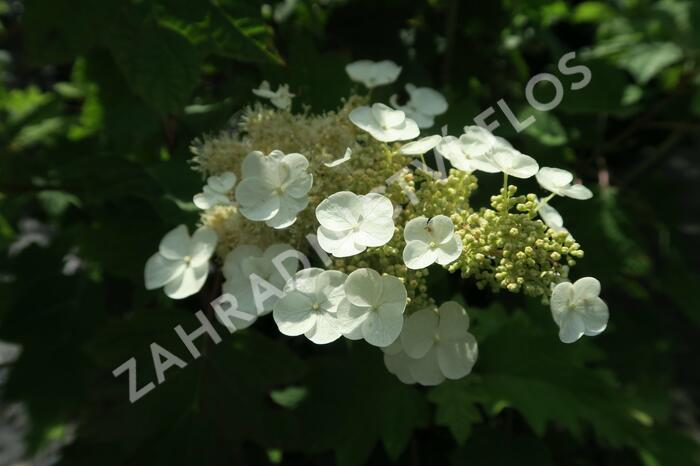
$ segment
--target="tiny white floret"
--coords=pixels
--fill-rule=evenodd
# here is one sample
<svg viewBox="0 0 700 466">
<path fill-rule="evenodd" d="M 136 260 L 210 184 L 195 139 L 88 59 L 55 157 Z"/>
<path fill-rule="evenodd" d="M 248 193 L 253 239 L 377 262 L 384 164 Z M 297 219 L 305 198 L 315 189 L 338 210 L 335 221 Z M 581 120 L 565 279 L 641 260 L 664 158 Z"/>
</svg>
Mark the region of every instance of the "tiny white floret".
<svg viewBox="0 0 700 466">
<path fill-rule="evenodd" d="M 367 132 L 376 139 L 383 142 L 389 142 L 414 139 L 418 136 L 420 132 L 416 123 L 412 120 L 406 117 L 405 113 L 400 110 L 395 110 L 381 103 L 375 103 L 371 107 L 365 106 L 354 108 L 349 115 L 351 122 L 361 129 Z"/>
<path fill-rule="evenodd" d="M 333 194 L 319 204 L 316 209 L 316 216 L 320 224 L 317 233 L 318 242 L 323 250 L 337 257 L 349 257 L 365 251 L 367 247 L 377 247 L 386 244 L 394 235 L 393 206 L 388 198 L 378 193 L 371 193 L 364 195 L 358 195 L 348 191 L 343 191 Z"/>
<path fill-rule="evenodd" d="M 362 339 L 375 346 L 382 347 L 388 346 L 397 339 L 401 332 L 403 324 L 403 313 L 407 304 L 407 292 L 402 282 L 396 277 L 388 275 L 381 275 L 373 269 L 363 268 L 356 270 L 349 274 L 344 286 L 345 297 L 338 306 L 337 316 L 340 329 L 345 337 L 353 340 Z"/>
<path fill-rule="evenodd" d="M 422 269 L 436 262 L 441 265 L 446 265 L 457 259 L 462 251 L 462 245 L 461 238 L 454 233 L 454 225 L 451 219 L 444 215 L 439 215 L 429 219 L 423 216 L 412 219 L 406 224 L 404 231 L 404 237 L 406 245 L 403 251 L 403 259 L 408 269 Z"/>
<path fill-rule="evenodd" d="M 285 154 L 277 149 L 266 156 L 258 151 L 250 152 L 244 160 L 242 166 L 242 180 L 236 189 L 236 199 L 239 204 L 241 214 L 248 219 L 254 221 L 265 221 L 267 225 L 277 229 L 289 227 L 296 221 L 297 214 L 307 207 L 309 201 L 308 193 L 313 183 L 313 176 L 308 172 L 309 162 L 303 155 L 296 153 Z"/>
<path fill-rule="evenodd" d="M 163 287 L 167 296 L 173 299 L 182 299 L 197 293 L 205 283 L 209 270 L 209 260 L 214 253 L 218 238 L 214 230 L 208 227 L 201 227 L 190 237 L 186 225 L 180 225 L 166 234 L 160 242 L 159 251 L 149 258 L 145 266 L 144 275 L 146 289 L 151 290 Z"/>
<path fill-rule="evenodd" d="M 542 167 L 536 175 L 537 182 L 545 189 L 555 194 L 579 200 L 586 200 L 593 197 L 593 193 L 587 188 L 580 184 L 572 184 L 573 178 L 573 174 L 565 170 L 551 167 Z"/>
<path fill-rule="evenodd" d="M 380 86 L 392 83 L 397 79 L 402 69 L 392 61 L 388 60 L 377 62 L 369 60 L 360 60 L 346 65 L 346 71 L 351 80 L 361 83 L 370 89 Z"/>
<path fill-rule="evenodd" d="M 601 288 L 599 281 L 592 277 L 583 277 L 574 283 L 566 282 L 559 283 L 553 288 L 550 300 L 550 307 L 554 321 L 560 327 L 559 338 L 563 343 L 572 343 L 578 340 L 582 335 L 593 336 L 598 335 L 606 329 L 609 317 L 609 313 L 607 305 L 599 296 Z"/>
<path fill-rule="evenodd" d="M 203 188 L 203 192 L 194 196 L 193 201 L 198 208 L 205 210 L 217 205 L 231 205 L 233 204 L 229 196 L 235 185 L 237 180 L 236 175 L 232 172 L 228 171 L 221 174 L 208 177 L 207 183 Z"/>
</svg>

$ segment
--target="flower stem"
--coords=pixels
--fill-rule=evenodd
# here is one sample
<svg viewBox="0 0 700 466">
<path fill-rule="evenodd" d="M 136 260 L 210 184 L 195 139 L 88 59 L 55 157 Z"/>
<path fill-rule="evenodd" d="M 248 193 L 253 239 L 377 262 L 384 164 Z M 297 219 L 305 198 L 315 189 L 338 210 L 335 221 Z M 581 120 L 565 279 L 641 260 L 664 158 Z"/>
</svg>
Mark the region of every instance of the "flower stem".
<svg viewBox="0 0 700 466">
<path fill-rule="evenodd" d="M 506 214 L 509 210 L 509 202 L 508 181 L 508 174 L 504 172 L 503 184 L 502 195 L 504 202 L 504 207 L 502 211 L 503 214 Z"/>
</svg>

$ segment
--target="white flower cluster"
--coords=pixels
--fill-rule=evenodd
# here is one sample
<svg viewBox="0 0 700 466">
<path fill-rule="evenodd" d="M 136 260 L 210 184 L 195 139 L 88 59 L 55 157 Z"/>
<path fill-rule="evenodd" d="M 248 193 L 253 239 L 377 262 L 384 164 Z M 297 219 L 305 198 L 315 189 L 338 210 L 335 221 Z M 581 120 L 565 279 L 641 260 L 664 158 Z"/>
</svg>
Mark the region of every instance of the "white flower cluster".
<svg viewBox="0 0 700 466">
<path fill-rule="evenodd" d="M 344 271 L 312 267 L 295 254 L 295 246 L 281 241 L 263 248 L 249 244 L 238 244 L 222 253 L 223 291 L 235 295 L 239 310 L 253 317 L 224 322 L 233 330 L 245 328 L 259 317 L 271 312 L 280 332 L 291 337 L 303 335 L 315 344 L 327 344 L 342 338 L 365 341 L 383 349 L 386 368 L 404 382 L 431 385 L 469 375 L 478 357 L 477 341 L 469 331 L 469 318 L 464 308 L 454 302 L 417 309 L 408 307 L 410 297 L 403 279 L 363 265 Z M 319 249 L 338 259 L 350 258 L 390 244 L 402 244 L 403 270 L 419 271 L 435 264 L 445 267 L 460 259 L 466 247 L 457 229 L 460 217 L 449 211 L 432 216 L 397 217 L 403 207 L 381 192 L 354 192 L 342 189 L 317 199 L 312 168 L 306 155 L 272 150 L 268 155 L 256 150 L 247 153 L 240 166 L 240 183 L 233 170 L 210 175 L 201 193 L 194 197 L 195 206 L 208 212 L 231 208 L 247 220 L 268 228 L 280 239 L 288 231 L 299 229 L 316 238 Z M 359 136 L 370 135 L 390 158 L 398 154 L 421 157 L 432 150 L 463 172 L 504 173 L 503 196 L 508 196 L 508 176 L 523 179 L 535 176 L 540 185 L 552 194 L 537 202 L 537 211 L 546 224 L 556 231 L 564 230 L 562 217 L 547 203 L 556 195 L 579 199 L 591 198 L 591 190 L 573 182 L 573 174 L 557 168 L 540 167 L 535 159 L 516 150 L 509 142 L 478 126 L 466 126 L 459 136 L 433 135 L 417 139 L 421 130 L 433 126 L 436 118 L 447 110 L 446 98 L 433 89 L 406 84 L 408 101 L 400 105 L 396 94 L 389 100 L 393 107 L 363 99 L 346 114 Z M 144 273 L 147 289 L 163 287 L 170 298 L 179 299 L 196 294 L 204 285 L 218 240 L 212 228 L 202 227 L 191 236 L 182 225 L 164 236 L 158 252 L 148 260 Z M 605 329 L 609 315 L 604 302 L 599 298 L 600 284 L 589 276 L 574 283 L 562 282 L 553 288 L 550 302 L 554 321 L 560 326 L 560 339 L 569 344 L 584 335 L 596 335 Z M 346 66 L 349 77 L 370 89 L 395 82 L 402 69 L 391 61 L 374 62 L 363 60 Z M 284 84 L 274 93 L 266 81 L 253 92 L 287 113 L 293 96 Z M 323 164 L 323 170 L 338 170 L 356 156 L 349 146 L 342 157 Z M 304 213 L 311 202 L 315 218 Z"/>
</svg>

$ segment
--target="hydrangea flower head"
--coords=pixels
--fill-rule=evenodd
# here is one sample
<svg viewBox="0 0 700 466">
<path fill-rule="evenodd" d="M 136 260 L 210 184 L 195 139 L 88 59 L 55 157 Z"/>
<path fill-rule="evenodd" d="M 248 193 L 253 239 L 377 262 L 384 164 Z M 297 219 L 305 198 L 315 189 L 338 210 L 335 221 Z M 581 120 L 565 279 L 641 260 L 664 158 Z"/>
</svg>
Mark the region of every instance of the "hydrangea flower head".
<svg viewBox="0 0 700 466">
<path fill-rule="evenodd" d="M 322 249 L 336 257 L 349 257 L 365 251 L 367 247 L 377 247 L 386 244 L 394 235 L 393 206 L 389 198 L 377 193 L 371 193 L 364 195 L 357 195 L 348 191 L 342 191 L 333 194 L 319 204 L 316 210 L 316 216 L 320 224 L 317 232 L 318 242 Z"/>
<path fill-rule="evenodd" d="M 277 229 L 289 227 L 296 221 L 297 216 L 308 204 L 308 193 L 313 183 L 313 177 L 308 171 L 309 162 L 303 155 L 296 153 L 285 154 L 277 149 L 266 156 L 257 151 L 249 153 L 244 160 L 242 166 L 242 180 L 236 189 L 236 198 L 239 204 L 242 215 L 253 221 L 265 221 L 267 225 Z"/>
<path fill-rule="evenodd" d="M 167 296 L 173 299 L 182 299 L 197 293 L 205 283 L 209 269 L 209 260 L 214 253 L 218 238 L 215 232 L 211 228 L 205 227 L 200 228 L 190 237 L 186 225 L 180 225 L 166 234 L 160 242 L 159 249 L 146 263 L 144 273 L 146 289 L 152 290 L 163 287 Z"/>
<path fill-rule="evenodd" d="M 601 288 L 599 281 L 592 277 L 583 277 L 574 283 L 566 282 L 560 283 L 553 288 L 550 300 L 550 305 L 553 318 L 560 328 L 559 337 L 563 343 L 572 343 L 578 340 L 582 335 L 591 336 L 598 335 L 606 329 L 609 317 L 609 313 L 607 305 L 599 296 Z"/>
<path fill-rule="evenodd" d="M 304 334 L 308 339 L 317 344 L 327 344 L 341 337 L 336 315 L 339 304 L 345 296 L 344 285 L 347 277 L 344 273 L 333 270 L 325 270 L 317 268 L 310 268 L 299 271 L 284 287 L 284 296 L 275 303 L 273 313 L 274 320 L 283 334 L 293 336 Z"/>
<path fill-rule="evenodd" d="M 361 268 L 349 274 L 344 286 L 345 297 L 339 305 L 337 314 L 341 331 L 347 338 L 355 340 L 364 338 L 370 344 L 381 347 L 387 346 L 394 342 L 401 332 L 403 324 L 403 315 L 407 302 L 407 293 L 404 285 L 398 278 L 386 275 L 382 276 L 373 269 Z"/>
<path fill-rule="evenodd" d="M 402 69 L 392 61 L 388 60 L 377 62 L 369 60 L 361 60 L 348 64 L 345 69 L 348 75 L 353 81 L 361 83 L 369 89 L 380 86 L 392 83 L 397 79 Z"/>
<path fill-rule="evenodd" d="M 447 265 L 458 258 L 462 250 L 462 243 L 460 238 L 454 234 L 454 225 L 451 219 L 444 215 L 439 215 L 429 219 L 423 216 L 415 218 L 407 222 L 404 231 L 404 237 L 406 241 L 406 245 L 403 251 L 403 258 L 407 267 L 411 269 L 422 269 L 436 262 L 441 265 Z"/>
<path fill-rule="evenodd" d="M 400 110 L 395 110 L 381 103 L 375 103 L 370 107 L 364 106 L 353 109 L 349 116 L 351 122 L 361 129 L 367 132 L 378 141 L 389 142 L 412 139 L 418 136 L 420 131 L 415 121 L 407 118 L 404 112 Z"/>
</svg>

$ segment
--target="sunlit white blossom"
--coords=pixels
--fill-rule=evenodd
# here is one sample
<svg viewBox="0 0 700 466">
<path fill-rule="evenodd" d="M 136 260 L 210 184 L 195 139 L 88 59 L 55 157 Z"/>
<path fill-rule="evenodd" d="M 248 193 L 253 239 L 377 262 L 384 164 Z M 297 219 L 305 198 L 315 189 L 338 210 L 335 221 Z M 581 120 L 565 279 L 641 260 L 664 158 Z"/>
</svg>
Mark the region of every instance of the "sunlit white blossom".
<svg viewBox="0 0 700 466">
<path fill-rule="evenodd" d="M 405 113 L 400 110 L 395 110 L 381 103 L 375 103 L 371 107 L 365 106 L 354 108 L 349 115 L 351 122 L 363 130 L 369 133 L 376 139 L 383 142 L 389 142 L 413 139 L 419 135 L 419 129 L 416 123 L 412 120 L 406 117 Z"/>
<path fill-rule="evenodd" d="M 419 128 L 426 129 L 433 126 L 435 117 L 446 112 L 448 108 L 447 102 L 444 96 L 439 92 L 431 88 L 425 87 L 417 87 L 410 83 L 405 86 L 406 91 L 409 96 L 409 100 L 403 105 L 399 105 L 397 96 L 393 95 L 390 99 L 391 105 L 404 112 L 408 118 L 410 118 L 416 122 Z"/>
<path fill-rule="evenodd" d="M 599 296 L 601 288 L 598 280 L 592 277 L 584 277 L 574 283 L 566 282 L 559 283 L 553 288 L 550 300 L 550 307 L 554 321 L 560 327 L 559 338 L 563 343 L 572 343 L 578 340 L 582 335 L 593 336 L 600 334 L 606 329 L 609 317 L 609 313 L 607 305 Z"/>
<path fill-rule="evenodd" d="M 326 271 L 318 268 L 310 268 L 299 271 L 284 287 L 284 296 L 275 303 L 273 313 L 274 320 L 283 334 L 293 336 L 304 334 L 308 339 L 317 344 L 325 344 L 336 340 L 341 336 L 336 315 L 339 303 L 345 296 L 344 284 L 347 277 L 344 273 L 333 270 Z"/>
<path fill-rule="evenodd" d="M 348 191 L 343 191 L 333 194 L 319 204 L 316 209 L 316 216 L 320 224 L 317 233 L 318 242 L 323 250 L 337 257 L 349 257 L 365 251 L 367 247 L 377 247 L 386 244 L 394 235 L 393 206 L 389 198 L 377 193 L 371 193 L 364 195 L 358 195 Z"/>
<path fill-rule="evenodd" d="M 403 315 L 407 302 L 407 292 L 401 280 L 393 276 L 381 275 L 373 269 L 362 268 L 354 271 L 348 275 L 344 288 L 345 297 L 338 306 L 337 316 L 340 328 L 344 336 L 350 339 L 364 339 L 370 344 L 381 347 L 386 347 L 396 340 L 400 333 L 403 325 Z"/>
<path fill-rule="evenodd" d="M 225 172 L 221 174 L 208 177 L 207 183 L 203 188 L 203 192 L 194 196 L 193 201 L 196 206 L 201 209 L 208 209 L 217 205 L 232 205 L 229 193 L 235 185 L 237 180 L 236 175 L 232 172 Z"/>
<path fill-rule="evenodd" d="M 159 251 L 149 258 L 145 266 L 144 275 L 146 289 L 152 290 L 163 287 L 166 295 L 173 299 L 182 299 L 197 293 L 205 283 L 209 269 L 209 260 L 213 254 L 218 240 L 217 236 L 213 229 L 206 227 L 198 228 L 191 238 L 186 225 L 180 225 L 166 234 L 160 242 Z"/>
<path fill-rule="evenodd" d="M 289 92 L 289 85 L 283 84 L 278 87 L 277 91 L 273 92 L 270 87 L 269 83 L 267 81 L 263 81 L 257 89 L 253 89 L 253 93 L 258 96 L 270 100 L 273 105 L 279 109 L 286 110 L 291 107 L 292 99 L 295 95 Z"/>
<path fill-rule="evenodd" d="M 313 176 L 308 172 L 309 162 L 303 155 L 296 153 L 285 154 L 280 151 L 276 150 L 266 156 L 258 151 L 250 152 L 244 160 L 242 166 L 242 180 L 236 189 L 236 199 L 240 206 L 240 213 L 251 221 L 265 221 L 267 225 L 277 229 L 285 228 L 296 222 L 297 214 L 307 206 L 309 201 L 307 195 L 313 183 Z"/>
<path fill-rule="evenodd" d="M 297 270 L 299 263 L 298 259 L 291 253 L 292 247 L 286 244 L 272 244 L 264 252 L 256 246 L 248 245 L 239 245 L 226 256 L 222 270 L 225 280 L 222 290 L 231 294 L 236 297 L 239 311 L 255 316 L 262 315 L 269 313 L 280 296 L 286 282 Z M 254 318 L 237 328 L 244 328 L 253 323 Z"/>
<path fill-rule="evenodd" d="M 555 194 L 579 200 L 584 200 L 592 198 L 593 194 L 588 188 L 580 184 L 572 184 L 573 179 L 573 175 L 568 171 L 561 169 L 549 167 L 542 167 L 536 175 L 536 179 L 541 186 L 547 190 Z"/>
<path fill-rule="evenodd" d="M 408 360 L 408 368 L 411 375 L 416 381 L 424 385 L 436 385 L 446 378 L 451 379 L 459 379 L 469 374 L 478 356 L 478 347 L 475 339 L 469 331 L 469 318 L 466 312 L 458 303 L 450 301 L 441 305 L 437 311 L 430 309 L 424 309 L 416 312 L 407 317 L 401 335 L 401 343 L 403 351 L 412 361 Z"/>
<path fill-rule="evenodd" d="M 380 86 L 392 83 L 397 79 L 402 69 L 392 61 L 388 60 L 377 62 L 369 60 L 360 60 L 346 65 L 346 71 L 348 75 L 353 81 L 361 83 L 370 89 Z"/>
<path fill-rule="evenodd" d="M 422 269 L 436 262 L 441 265 L 447 265 L 458 258 L 462 250 L 462 243 L 460 237 L 454 233 L 454 225 L 451 219 L 444 215 L 439 215 L 429 219 L 423 216 L 412 219 L 405 224 L 404 235 L 406 245 L 403 251 L 403 259 L 408 269 Z"/>
</svg>

